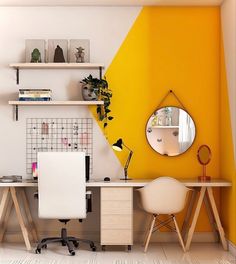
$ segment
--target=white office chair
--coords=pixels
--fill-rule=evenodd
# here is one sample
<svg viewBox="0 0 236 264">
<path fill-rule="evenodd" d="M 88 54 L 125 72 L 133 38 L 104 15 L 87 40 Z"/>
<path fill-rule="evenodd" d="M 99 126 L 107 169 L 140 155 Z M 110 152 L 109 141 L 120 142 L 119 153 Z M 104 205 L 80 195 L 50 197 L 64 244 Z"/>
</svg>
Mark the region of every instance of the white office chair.
<svg viewBox="0 0 236 264">
<path fill-rule="evenodd" d="M 140 199 L 141 205 L 144 210 L 152 215 L 152 220 L 148 229 L 144 243 L 145 247 L 143 252 L 146 252 L 148 247 L 151 236 L 152 233 L 158 230 L 162 227 L 165 226 L 173 231 L 177 232 L 180 243 L 185 253 L 185 248 L 182 237 L 180 233 L 178 225 L 175 216 L 175 214 L 183 210 L 186 202 L 186 197 L 189 190 L 185 185 L 178 181 L 173 178 L 167 177 L 160 177 L 148 184 L 142 188 L 138 189 L 140 195 Z M 158 216 L 164 214 L 171 215 L 168 219 L 164 221 L 158 220 Z M 173 221 L 174 223 L 174 228 L 169 224 Z"/>
<path fill-rule="evenodd" d="M 40 218 L 53 219 L 58 219 L 66 224 L 69 220 L 67 219 L 82 219 L 86 218 L 86 195 L 85 172 L 85 153 L 81 152 L 38 152 L 38 194 L 39 204 L 38 213 Z M 36 253 L 41 253 L 41 248 L 46 248 L 48 243 L 59 242 L 64 246 L 67 246 L 70 254 L 75 255 L 74 247 L 78 247 L 80 241 L 90 244 L 91 249 L 95 252 L 96 248 L 93 242 L 88 240 L 67 236 L 67 232 L 66 228 L 61 228 L 61 237 L 44 238 L 38 245 L 36 249 Z"/>
</svg>

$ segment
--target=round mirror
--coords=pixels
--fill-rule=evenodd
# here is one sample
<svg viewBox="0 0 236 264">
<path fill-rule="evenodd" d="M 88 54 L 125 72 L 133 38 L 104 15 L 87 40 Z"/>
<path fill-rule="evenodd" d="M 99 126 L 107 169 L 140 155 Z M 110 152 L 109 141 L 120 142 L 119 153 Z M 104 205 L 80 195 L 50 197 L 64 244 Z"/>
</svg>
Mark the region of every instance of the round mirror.
<svg viewBox="0 0 236 264">
<path fill-rule="evenodd" d="M 146 128 L 146 136 L 149 143 L 152 148 L 157 152 L 162 155 L 173 156 L 177 156 L 183 153 L 189 149 L 193 143 L 195 138 L 196 131 L 194 122 L 190 115 L 184 110 L 180 108 L 171 106 L 168 106 L 158 109 L 152 114 L 147 123 Z"/>
<path fill-rule="evenodd" d="M 211 152 L 210 148 L 206 145 L 201 145 L 198 150 L 197 157 L 200 164 L 204 166 L 203 167 L 202 176 L 200 176 L 198 177 L 199 181 L 208 181 L 212 178 L 211 177 L 206 175 L 206 165 L 210 162 L 211 158 Z"/>
</svg>

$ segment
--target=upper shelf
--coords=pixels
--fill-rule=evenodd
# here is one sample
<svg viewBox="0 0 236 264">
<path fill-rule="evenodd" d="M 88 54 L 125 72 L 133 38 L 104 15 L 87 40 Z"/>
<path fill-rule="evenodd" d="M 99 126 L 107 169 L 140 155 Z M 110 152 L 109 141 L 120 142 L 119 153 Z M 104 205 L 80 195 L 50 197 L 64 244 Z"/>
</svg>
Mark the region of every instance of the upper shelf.
<svg viewBox="0 0 236 264">
<path fill-rule="evenodd" d="M 65 69 L 98 69 L 99 71 L 99 78 L 102 79 L 102 69 L 104 68 L 104 64 L 100 63 L 13 63 L 9 65 L 10 68 L 14 68 L 16 71 L 16 84 L 19 84 L 19 73 L 20 69 Z"/>
<path fill-rule="evenodd" d="M 104 68 L 104 64 L 100 63 L 13 63 L 9 65 L 11 68 L 20 69 L 91 69 Z"/>
</svg>

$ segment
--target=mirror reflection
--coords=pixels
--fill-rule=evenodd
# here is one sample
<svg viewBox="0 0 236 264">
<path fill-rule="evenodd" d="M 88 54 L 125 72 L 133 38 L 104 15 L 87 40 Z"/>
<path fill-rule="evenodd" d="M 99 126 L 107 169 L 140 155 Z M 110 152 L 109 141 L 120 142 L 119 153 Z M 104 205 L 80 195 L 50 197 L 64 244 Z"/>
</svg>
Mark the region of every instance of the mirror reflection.
<svg viewBox="0 0 236 264">
<path fill-rule="evenodd" d="M 195 138 L 195 125 L 190 115 L 184 110 L 180 108 L 171 106 L 166 106 L 155 111 L 149 119 L 147 123 L 146 130 L 146 136 L 149 143 L 153 149 L 157 152 L 162 155 L 172 156 L 176 156 L 181 154 L 185 152 L 192 145 Z"/>
</svg>

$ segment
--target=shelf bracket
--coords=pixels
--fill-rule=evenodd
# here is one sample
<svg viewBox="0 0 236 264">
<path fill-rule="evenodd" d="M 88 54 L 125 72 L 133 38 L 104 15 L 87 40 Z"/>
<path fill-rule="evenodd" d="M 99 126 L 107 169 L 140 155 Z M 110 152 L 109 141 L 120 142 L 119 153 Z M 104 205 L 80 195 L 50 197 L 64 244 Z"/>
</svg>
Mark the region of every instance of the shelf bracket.
<svg viewBox="0 0 236 264">
<path fill-rule="evenodd" d="M 19 82 L 19 68 L 16 68 L 16 83 L 18 86 Z"/>
<path fill-rule="evenodd" d="M 99 78 L 102 79 L 102 67 L 100 65 L 99 70 Z"/>
<path fill-rule="evenodd" d="M 18 105 L 14 105 L 14 113 L 15 121 L 16 121 L 20 120 L 18 119 L 19 113 L 18 112 L 19 108 L 18 110 Z"/>
</svg>

